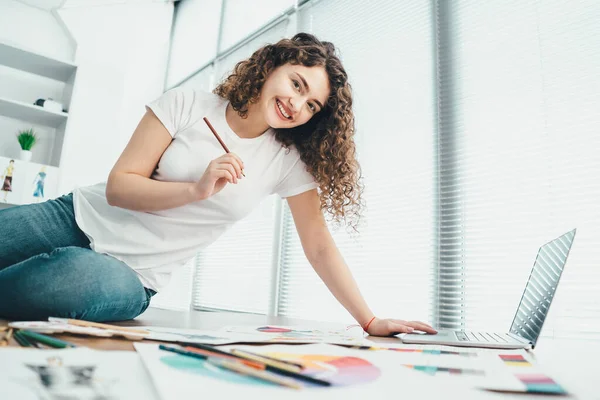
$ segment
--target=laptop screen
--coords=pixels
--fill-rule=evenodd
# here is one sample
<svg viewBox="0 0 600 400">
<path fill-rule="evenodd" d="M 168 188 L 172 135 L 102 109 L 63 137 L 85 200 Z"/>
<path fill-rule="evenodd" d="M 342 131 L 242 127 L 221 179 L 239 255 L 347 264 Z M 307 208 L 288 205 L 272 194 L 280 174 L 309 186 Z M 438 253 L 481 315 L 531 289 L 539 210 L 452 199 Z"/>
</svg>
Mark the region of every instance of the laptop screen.
<svg viewBox="0 0 600 400">
<path fill-rule="evenodd" d="M 535 346 L 548 312 L 575 236 L 576 228 L 540 247 L 528 281 L 514 319 L 510 328 L 510 332 L 528 340 Z"/>
</svg>

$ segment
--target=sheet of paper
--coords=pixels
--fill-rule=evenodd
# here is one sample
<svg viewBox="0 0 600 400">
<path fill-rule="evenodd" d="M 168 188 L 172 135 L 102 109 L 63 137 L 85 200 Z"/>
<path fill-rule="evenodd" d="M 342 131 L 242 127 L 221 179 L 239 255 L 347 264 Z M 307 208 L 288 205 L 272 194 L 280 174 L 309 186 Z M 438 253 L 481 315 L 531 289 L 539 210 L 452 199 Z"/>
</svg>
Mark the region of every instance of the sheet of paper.
<svg viewBox="0 0 600 400">
<path fill-rule="evenodd" d="M 178 400 L 189 398 L 189 393 L 211 393 L 220 398 L 241 398 L 280 399 L 309 398 L 313 400 L 339 398 L 360 399 L 381 397 L 387 398 L 394 393 L 401 394 L 403 398 L 442 398 L 451 390 L 458 398 L 465 399 L 478 398 L 460 385 L 454 385 L 450 382 L 433 384 L 433 380 L 430 376 L 390 363 L 390 358 L 381 352 L 370 352 L 323 344 L 297 345 L 232 346 L 219 347 L 221 349 L 240 348 L 263 354 L 297 361 L 306 365 L 306 374 L 333 382 L 333 387 L 321 387 L 305 384 L 303 389 L 296 390 L 261 381 L 216 367 L 199 359 L 184 356 L 159 349 L 157 344 L 141 343 L 134 344 L 151 375 L 162 400 Z"/>
<path fill-rule="evenodd" d="M 146 334 L 123 331 L 116 329 L 107 329 L 92 327 L 74 325 L 61 321 L 16 321 L 9 323 L 9 326 L 16 329 L 25 329 L 41 333 L 61 333 L 65 332 L 75 334 L 91 336 L 104 337 L 121 336 L 131 340 L 140 340 L 146 337 Z"/>
<path fill-rule="evenodd" d="M 85 400 L 142 399 L 153 400 L 158 399 L 150 378 L 138 354 L 132 351 L 100 351 L 82 348 L 47 350 L 6 347 L 0 349 L 0 389 L 3 399 L 35 400 L 44 399 L 76 399 Z"/>
<path fill-rule="evenodd" d="M 393 355 L 395 362 L 405 367 L 433 376 L 446 376 L 458 382 L 462 381 L 473 387 L 499 391 L 521 393 L 566 394 L 566 390 L 557 382 L 545 373 L 532 359 L 529 353 L 524 350 L 507 350 L 472 348 L 435 345 L 411 345 L 405 344 L 399 345 L 387 342 L 377 343 L 371 347 L 362 347 L 364 351 L 384 352 Z"/>
<path fill-rule="evenodd" d="M 240 334 L 256 336 L 260 338 L 262 342 L 271 343 L 289 344 L 298 343 L 323 343 L 343 345 L 372 345 L 373 343 L 366 339 L 363 331 L 361 327 L 356 328 L 332 330 L 323 330 L 310 327 L 267 325 L 259 326 L 235 326 L 225 327 L 220 330 L 224 334 Z"/>
<path fill-rule="evenodd" d="M 249 326 L 227 327 L 217 330 L 178 329 L 174 328 L 150 326 L 136 327 L 151 332 L 146 339 L 175 342 L 199 343 L 213 345 L 220 345 L 238 343 L 252 343 L 273 344 L 278 343 L 282 344 L 289 343 L 303 344 L 316 343 L 324 343 L 346 345 L 370 345 L 374 344 L 365 338 L 361 329 L 345 330 L 331 330 L 327 331 L 306 327 L 262 326 Z"/>
<path fill-rule="evenodd" d="M 265 342 L 269 339 L 256 334 L 238 333 L 228 332 L 220 330 L 210 330 L 182 329 L 165 327 L 149 326 L 138 327 L 137 328 L 149 331 L 150 335 L 145 338 L 147 339 L 161 341 L 176 342 L 199 343 L 213 345 L 219 345 L 235 343 L 260 343 Z"/>
</svg>

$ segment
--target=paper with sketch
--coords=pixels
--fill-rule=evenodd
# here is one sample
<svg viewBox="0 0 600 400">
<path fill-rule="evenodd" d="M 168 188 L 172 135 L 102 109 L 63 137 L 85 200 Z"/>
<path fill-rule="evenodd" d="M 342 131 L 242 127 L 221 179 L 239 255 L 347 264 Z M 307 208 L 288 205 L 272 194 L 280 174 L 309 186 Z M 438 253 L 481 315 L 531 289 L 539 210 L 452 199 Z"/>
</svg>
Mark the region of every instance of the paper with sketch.
<svg viewBox="0 0 600 400">
<path fill-rule="evenodd" d="M 237 335 L 241 334 L 248 335 L 252 335 L 261 338 L 261 342 L 271 343 L 292 344 L 326 343 L 350 346 L 373 345 L 373 343 L 365 338 L 362 328 L 354 329 L 332 329 L 326 330 L 309 327 L 265 325 L 259 326 L 240 326 L 224 327 L 220 331 L 230 335 L 233 334 Z"/>
<path fill-rule="evenodd" d="M 222 349 L 244 349 L 274 357 L 284 358 L 304 364 L 306 368 L 303 372 L 311 376 L 332 381 L 333 387 L 320 387 L 302 383 L 303 389 L 297 390 L 262 381 L 233 372 L 221 369 L 196 358 L 188 357 L 159 349 L 158 345 L 146 343 L 134 343 L 135 347 L 151 376 L 162 400 L 178 400 L 190 398 L 189 394 L 210 393 L 219 398 L 281 399 L 308 398 L 312 400 L 340 398 L 349 399 L 387 397 L 394 393 L 402 393 L 402 397 L 423 398 L 443 398 L 450 389 L 455 397 L 468 398 L 457 385 L 434 384 L 431 377 L 406 368 L 399 368 L 390 357 L 386 357 L 382 352 L 371 352 L 323 344 L 300 345 L 232 346 L 219 347 Z"/>
<path fill-rule="evenodd" d="M 3 399 L 35 400 L 68 399 L 93 400 L 134 399 L 158 399 L 152 384 L 137 353 L 130 351 L 100 351 L 83 348 L 52 350 L 27 349 L 11 347 L 0 348 L 0 388 Z"/>
</svg>

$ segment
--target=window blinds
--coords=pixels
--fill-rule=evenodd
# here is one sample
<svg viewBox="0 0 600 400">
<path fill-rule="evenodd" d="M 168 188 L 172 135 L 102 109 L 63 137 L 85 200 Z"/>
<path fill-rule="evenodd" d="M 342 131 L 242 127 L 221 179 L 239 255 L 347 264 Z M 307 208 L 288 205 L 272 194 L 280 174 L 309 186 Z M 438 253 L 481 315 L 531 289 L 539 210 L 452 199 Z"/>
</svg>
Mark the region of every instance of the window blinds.
<svg viewBox="0 0 600 400">
<path fill-rule="evenodd" d="M 600 115 L 600 55 L 598 51 L 600 40 L 600 3 L 593 1 L 482 1 L 441 2 L 437 9 L 440 95 L 440 213 L 440 324 L 446 327 L 477 329 L 508 329 L 540 245 L 575 227 L 579 230 L 542 335 L 591 338 L 600 336 L 600 309 L 596 287 L 600 280 L 597 264 L 600 235 L 600 164 L 598 160 Z"/>
<path fill-rule="evenodd" d="M 426 1 L 332 1 L 309 2 L 299 10 L 299 30 L 315 34 L 318 38 L 332 42 L 338 47 L 354 91 L 359 159 L 363 169 L 367 209 L 359 235 L 354 237 L 342 229 L 334 232 L 334 238 L 370 306 L 377 315 L 397 318 L 431 320 L 433 311 L 434 279 L 433 275 L 435 234 L 434 229 L 435 161 L 434 156 L 435 116 L 434 53 L 431 3 Z M 285 316 L 335 321 L 351 321 L 351 317 L 336 301 L 306 261 L 289 210 L 285 207 L 284 217 L 278 313 Z"/>
</svg>

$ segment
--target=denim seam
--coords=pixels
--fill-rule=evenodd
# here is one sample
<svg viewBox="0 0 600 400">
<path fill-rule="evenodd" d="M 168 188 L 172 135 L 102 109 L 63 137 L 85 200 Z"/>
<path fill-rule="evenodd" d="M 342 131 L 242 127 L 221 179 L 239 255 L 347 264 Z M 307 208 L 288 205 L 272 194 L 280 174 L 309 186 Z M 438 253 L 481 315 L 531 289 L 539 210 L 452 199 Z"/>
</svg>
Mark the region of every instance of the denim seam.
<svg viewBox="0 0 600 400">
<path fill-rule="evenodd" d="M 77 247 L 75 246 L 69 246 L 65 247 L 62 247 L 56 248 L 49 252 L 42 253 L 32 256 L 29 258 L 25 260 L 23 260 L 14 265 L 20 264 L 22 262 L 35 260 L 42 257 L 49 256 L 60 251 L 62 251 L 68 247 Z"/>
<path fill-rule="evenodd" d="M 84 248 L 76 246 L 66 246 L 62 247 L 59 247 L 54 249 L 49 252 L 41 253 L 31 257 L 25 260 L 21 261 L 22 262 L 35 260 L 42 257 L 49 256 L 53 255 L 53 254 L 65 251 L 72 248 L 80 249 L 84 249 Z M 21 262 L 17 263 L 18 264 Z"/>
<path fill-rule="evenodd" d="M 107 305 L 93 307 L 88 309 L 86 309 L 83 311 L 76 311 L 73 313 L 78 314 L 82 314 L 85 312 L 89 313 L 93 313 L 107 309 L 117 309 L 119 310 L 129 308 L 133 305 L 134 305 L 134 302 L 131 302 L 126 305 L 112 306 L 105 306 Z M 144 300 L 143 299 L 142 304 L 146 305 L 148 302 L 148 300 Z"/>
</svg>

